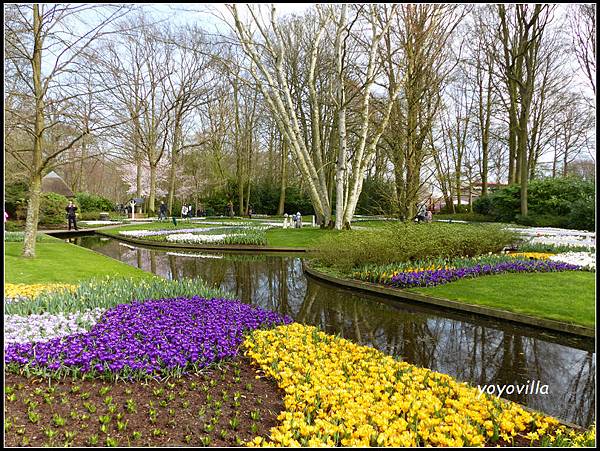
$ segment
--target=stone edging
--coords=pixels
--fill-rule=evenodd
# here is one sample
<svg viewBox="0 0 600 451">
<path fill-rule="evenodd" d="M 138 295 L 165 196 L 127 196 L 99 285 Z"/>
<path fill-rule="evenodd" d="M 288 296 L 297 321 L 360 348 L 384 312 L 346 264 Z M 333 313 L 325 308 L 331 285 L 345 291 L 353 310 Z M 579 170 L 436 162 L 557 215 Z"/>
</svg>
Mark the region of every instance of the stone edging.
<svg viewBox="0 0 600 451">
<path fill-rule="evenodd" d="M 439 298 L 431 297 L 396 288 L 390 288 L 367 282 L 336 278 L 311 268 L 307 263 L 303 261 L 303 270 L 312 277 L 343 287 L 360 290 L 393 298 L 418 302 L 486 316 L 496 319 L 501 319 L 536 327 L 543 328 L 587 338 L 595 338 L 595 330 L 591 328 L 577 325 L 510 312 L 490 307 L 485 307 Z"/>
<path fill-rule="evenodd" d="M 268 247 L 267 246 L 247 245 L 217 245 L 181 243 L 154 242 L 105 233 L 97 230 L 94 233 L 117 240 L 150 247 L 167 248 L 173 248 L 197 250 L 230 251 L 246 251 L 255 252 L 259 251 L 266 252 L 307 252 L 307 249 L 303 248 Z"/>
</svg>

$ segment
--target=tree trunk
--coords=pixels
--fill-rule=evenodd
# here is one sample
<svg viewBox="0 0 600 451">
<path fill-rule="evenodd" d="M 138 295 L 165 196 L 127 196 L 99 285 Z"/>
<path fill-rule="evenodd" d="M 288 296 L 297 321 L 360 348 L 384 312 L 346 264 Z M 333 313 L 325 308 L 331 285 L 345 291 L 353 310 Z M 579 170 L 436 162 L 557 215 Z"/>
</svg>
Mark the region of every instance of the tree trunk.
<svg viewBox="0 0 600 451">
<path fill-rule="evenodd" d="M 169 176 L 169 192 L 167 208 L 169 213 L 173 212 L 174 196 L 175 192 L 176 168 L 178 162 L 179 150 L 181 143 L 181 126 L 178 120 L 175 125 L 175 130 L 173 142 L 173 146 L 171 152 L 171 164 Z"/>
<path fill-rule="evenodd" d="M 284 215 L 285 205 L 286 184 L 287 176 L 287 150 L 286 141 L 282 135 L 281 166 L 281 173 L 280 194 L 277 215 Z"/>
<path fill-rule="evenodd" d="M 157 167 L 157 163 L 150 163 L 150 189 L 148 205 L 148 216 L 155 216 L 155 197 L 156 189 Z"/>
<path fill-rule="evenodd" d="M 42 26 L 41 19 L 39 12 L 39 5 L 33 4 L 33 25 L 34 47 L 32 63 L 32 70 L 35 100 L 35 114 L 33 156 L 27 213 L 26 224 L 22 254 L 23 257 L 32 258 L 36 257 L 36 240 L 39 218 L 39 212 L 41 192 L 42 166 L 42 160 L 44 121 L 44 96 L 42 84 L 41 66 L 42 48 L 43 44 L 41 36 L 41 30 Z"/>
</svg>

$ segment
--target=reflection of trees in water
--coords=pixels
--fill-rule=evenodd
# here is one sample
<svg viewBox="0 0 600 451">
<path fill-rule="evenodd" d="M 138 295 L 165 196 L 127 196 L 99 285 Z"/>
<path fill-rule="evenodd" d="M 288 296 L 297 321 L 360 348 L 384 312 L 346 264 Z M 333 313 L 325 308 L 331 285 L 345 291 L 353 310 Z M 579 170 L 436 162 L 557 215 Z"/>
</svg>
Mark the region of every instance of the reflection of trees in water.
<svg viewBox="0 0 600 451">
<path fill-rule="evenodd" d="M 567 417 L 578 424 L 590 425 L 595 419 L 595 362 L 594 353 L 588 351 L 573 366 L 576 370 L 575 374 L 571 376 L 567 391 L 568 397 L 566 401 Z"/>
<path fill-rule="evenodd" d="M 335 289 L 312 281 L 308 285 L 304 301 L 295 318 L 298 322 L 315 325 L 328 332 L 337 334 L 362 344 L 371 346 L 412 363 L 430 362 L 432 354 L 430 343 L 434 341 L 427 317 L 410 312 L 398 311 L 374 298 L 358 295 L 350 291 Z"/>
</svg>

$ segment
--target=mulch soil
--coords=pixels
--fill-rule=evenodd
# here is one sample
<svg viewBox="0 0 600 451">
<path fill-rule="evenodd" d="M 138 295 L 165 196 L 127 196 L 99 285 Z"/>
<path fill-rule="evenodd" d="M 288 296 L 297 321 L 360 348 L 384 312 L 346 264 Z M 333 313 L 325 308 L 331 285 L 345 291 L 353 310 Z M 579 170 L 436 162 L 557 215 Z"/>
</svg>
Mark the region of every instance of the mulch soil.
<svg viewBox="0 0 600 451">
<path fill-rule="evenodd" d="M 122 381 L 113 382 L 100 379 L 86 380 L 69 378 L 55 380 L 5 373 L 5 440 L 4 445 L 9 447 L 22 446 L 40 447 L 47 446 L 238 446 L 258 436 L 268 437 L 270 429 L 277 424 L 277 416 L 284 408 L 283 402 L 284 392 L 278 388 L 274 380 L 262 377 L 257 379 L 257 368 L 246 358 L 239 357 L 232 361 L 224 362 L 195 374 L 160 381 L 152 380 L 128 382 Z"/>
</svg>

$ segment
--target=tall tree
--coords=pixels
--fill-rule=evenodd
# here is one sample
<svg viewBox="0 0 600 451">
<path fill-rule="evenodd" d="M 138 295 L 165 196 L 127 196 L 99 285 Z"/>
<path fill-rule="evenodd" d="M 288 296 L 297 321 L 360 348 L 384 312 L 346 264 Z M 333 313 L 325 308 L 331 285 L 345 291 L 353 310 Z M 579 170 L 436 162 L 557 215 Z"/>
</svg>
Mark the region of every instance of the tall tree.
<svg viewBox="0 0 600 451">
<path fill-rule="evenodd" d="M 128 11 L 127 6 L 54 5 L 14 5 L 15 14 L 5 24 L 6 31 L 7 63 L 13 67 L 25 90 L 21 93 L 31 102 L 31 116 L 24 121 L 24 129 L 29 136 L 28 143 L 23 147 L 8 149 L 19 162 L 29 169 L 29 195 L 23 251 L 22 256 L 35 257 L 36 232 L 38 228 L 42 178 L 46 170 L 62 154 L 69 150 L 85 136 L 94 130 L 76 125 L 76 133 L 65 144 L 49 150 L 47 146 L 49 135 L 54 127 L 61 126 L 69 117 L 67 110 L 70 101 L 79 94 L 72 89 L 66 91 L 61 83 L 67 73 L 74 72 L 87 56 L 91 44 L 110 32 L 109 25 Z M 78 24 L 85 12 L 85 17 L 96 16 L 97 22 L 93 25 L 86 25 L 84 21 Z M 48 118 L 49 106 L 55 111 L 61 111 L 61 116 Z M 83 32 L 71 31 L 79 29 Z"/>
<path fill-rule="evenodd" d="M 253 63 L 248 69 L 254 79 L 286 140 L 309 192 L 319 222 L 323 225 L 329 224 L 331 219 L 332 200 L 329 194 L 325 168 L 322 134 L 318 119 L 323 99 L 316 97 L 316 70 L 320 47 L 328 28 L 333 28 L 337 43 L 333 49 L 333 58 L 336 62 L 335 87 L 332 91 L 336 111 L 338 154 L 336 170 L 336 228 L 348 227 L 355 210 L 367 166 L 374 153 L 377 143 L 387 124 L 391 108 L 391 101 L 382 113 L 377 127 L 373 132 L 368 133 L 372 114 L 369 108 L 372 99 L 371 88 L 374 84 L 378 63 L 376 51 L 384 31 L 392 24 L 389 20 L 381 26 L 377 20 L 377 6 L 357 7 L 351 18 L 346 16 L 347 6 L 317 6 L 315 18 L 318 25 L 307 54 L 308 70 L 307 80 L 308 96 L 304 98 L 292 92 L 284 64 L 298 49 L 290 46 L 277 19 L 275 7 L 271 8 L 268 25 L 256 10 L 249 8 L 253 26 L 257 28 L 260 38 L 253 33 L 250 25 L 243 23 L 236 5 L 230 5 L 229 9 L 235 21 L 235 29 L 240 45 Z M 347 131 L 344 122 L 349 102 L 360 98 L 357 125 L 357 142 L 352 157 L 346 153 Z M 360 48 L 354 25 L 360 20 L 368 30 L 366 43 Z M 308 122 L 303 118 L 300 103 L 305 101 L 309 104 L 312 113 L 310 126 L 302 127 Z M 351 58 L 348 43 L 350 38 L 356 40 L 353 49 L 362 49 Z M 345 98 L 348 83 L 355 87 L 353 98 Z"/>
</svg>

